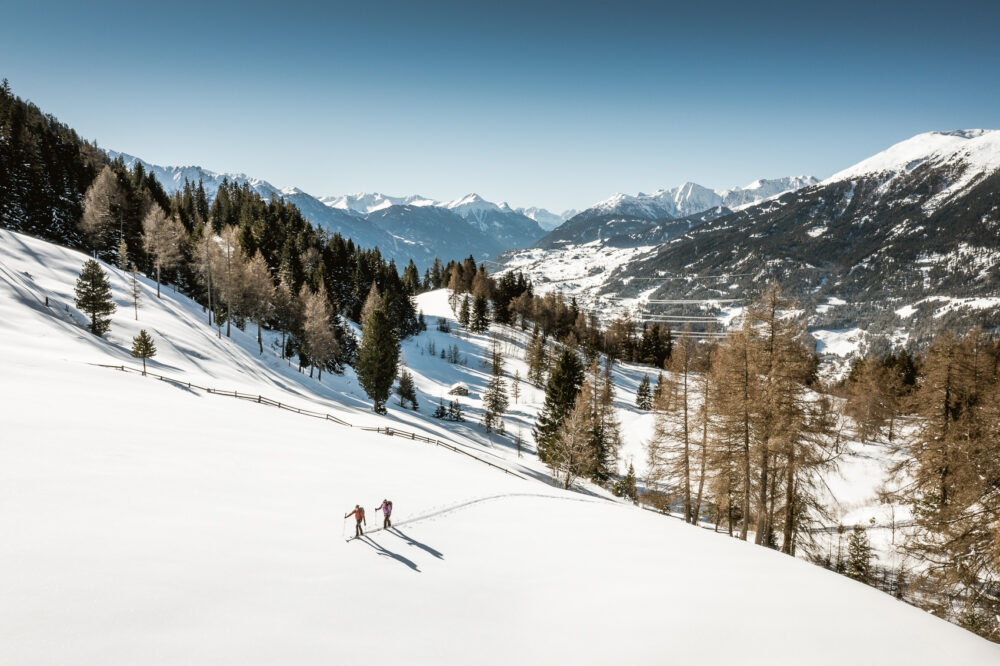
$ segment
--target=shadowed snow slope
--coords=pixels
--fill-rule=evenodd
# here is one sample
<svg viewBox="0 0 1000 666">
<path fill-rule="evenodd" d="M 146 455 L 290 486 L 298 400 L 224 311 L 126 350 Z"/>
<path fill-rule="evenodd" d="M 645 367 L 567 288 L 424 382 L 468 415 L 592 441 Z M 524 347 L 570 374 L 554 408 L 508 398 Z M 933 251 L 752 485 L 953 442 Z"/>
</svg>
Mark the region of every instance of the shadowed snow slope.
<svg viewBox="0 0 1000 666">
<path fill-rule="evenodd" d="M 390 420 L 366 415 L 351 374 L 321 385 L 270 356 L 258 357 L 249 334 L 221 340 L 203 321 L 198 307 L 168 291 L 158 302 L 145 282 L 146 305 L 137 324 L 124 302 L 120 275 L 112 276 L 120 306 L 108 341 L 94 339 L 64 309 L 83 255 L 0 231 L 0 579 L 0 664 L 222 664 L 789 663 L 997 664 L 999 647 L 865 586 L 800 561 L 591 494 L 564 492 L 538 481 L 524 481 L 436 447 L 379 435 L 93 366 L 91 362 L 123 363 L 124 347 L 140 325 L 152 332 L 160 349 L 157 370 L 223 386 L 286 396 L 357 422 L 390 423 L 411 417 L 394 409 Z M 395 528 L 346 543 L 344 513 L 361 501 L 369 512 L 369 528 L 381 523 L 372 509 L 386 496 L 395 501 Z M 418 384 L 429 391 L 440 382 L 416 368 Z M 430 432 L 435 423 L 412 419 L 409 426 Z M 490 451 L 470 435 L 465 445 Z"/>
</svg>

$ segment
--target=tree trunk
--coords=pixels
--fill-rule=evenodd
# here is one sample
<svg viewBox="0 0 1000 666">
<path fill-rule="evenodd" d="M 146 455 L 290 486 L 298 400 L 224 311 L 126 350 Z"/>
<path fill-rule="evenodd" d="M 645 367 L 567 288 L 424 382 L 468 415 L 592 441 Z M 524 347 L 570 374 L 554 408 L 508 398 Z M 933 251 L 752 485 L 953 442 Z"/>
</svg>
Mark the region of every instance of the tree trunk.
<svg viewBox="0 0 1000 666">
<path fill-rule="evenodd" d="M 157 296 L 158 300 L 161 296 L 160 295 L 160 267 L 158 263 L 156 267 L 157 290 Z"/>
<path fill-rule="evenodd" d="M 760 485 L 757 506 L 757 520 L 755 542 L 758 545 L 766 545 L 768 497 L 769 483 L 769 452 L 766 438 L 761 452 Z"/>
<path fill-rule="evenodd" d="M 690 481 L 690 438 L 688 400 L 688 373 L 686 367 L 683 374 L 683 396 L 684 400 L 683 411 L 684 450 L 683 459 L 684 483 L 684 499 L 685 521 L 689 523 L 693 523 Z"/>
<path fill-rule="evenodd" d="M 231 304 L 227 304 L 227 311 L 226 334 L 227 338 L 231 337 L 231 331 L 232 309 Z"/>
<path fill-rule="evenodd" d="M 794 443 L 790 448 L 787 465 L 785 484 L 785 503 L 786 503 L 781 552 L 788 554 L 793 554 L 792 540 L 793 538 L 795 514 L 795 471 L 796 461 Z"/>
<path fill-rule="evenodd" d="M 707 457 L 708 401 L 709 397 L 708 392 L 708 377 L 707 370 L 704 379 L 703 402 L 703 433 L 700 457 L 700 465 L 698 486 L 693 515 L 693 522 L 697 524 L 700 514 L 706 470 Z"/>
<path fill-rule="evenodd" d="M 259 347 L 259 355 L 262 355 L 263 349 L 262 343 L 261 324 L 260 319 L 257 322 L 257 339 Z"/>
</svg>

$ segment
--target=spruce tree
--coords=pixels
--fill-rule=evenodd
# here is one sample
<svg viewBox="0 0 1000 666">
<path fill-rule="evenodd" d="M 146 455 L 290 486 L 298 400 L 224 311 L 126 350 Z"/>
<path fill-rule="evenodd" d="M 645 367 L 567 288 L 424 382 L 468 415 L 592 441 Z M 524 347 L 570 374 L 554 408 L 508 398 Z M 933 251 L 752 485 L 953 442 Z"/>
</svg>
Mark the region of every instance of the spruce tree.
<svg viewBox="0 0 1000 666">
<path fill-rule="evenodd" d="M 848 556 L 846 564 L 846 575 L 854 579 L 867 584 L 871 582 L 872 568 L 872 549 L 865 528 L 856 524 L 848 540 Z"/>
<path fill-rule="evenodd" d="M 388 399 L 396 374 L 400 347 L 384 307 L 379 307 L 373 310 L 364 324 L 361 347 L 358 354 L 357 371 L 359 382 L 366 393 L 373 401 L 373 412 L 386 413 L 385 403 Z"/>
<path fill-rule="evenodd" d="M 470 300 L 468 295 L 465 295 L 462 299 L 458 317 L 459 322 L 462 326 L 469 327 L 471 314 L 470 305 Z"/>
<path fill-rule="evenodd" d="M 410 402 L 411 407 L 414 411 L 418 411 L 418 406 L 413 378 L 410 372 L 404 367 L 400 372 L 396 392 L 398 396 L 400 406 L 405 408 L 405 402 Z"/>
<path fill-rule="evenodd" d="M 584 373 L 577 351 L 565 346 L 554 363 L 546 387 L 544 404 L 534 429 L 534 435 L 537 446 L 539 458 L 544 462 L 548 462 L 548 454 L 550 447 L 554 444 L 564 420 L 572 409 L 582 382 Z"/>
<path fill-rule="evenodd" d="M 519 370 L 515 370 L 515 373 L 512 381 L 511 388 L 511 395 L 514 401 L 515 405 L 517 404 L 520 396 L 520 384 L 521 380 Z"/>
<path fill-rule="evenodd" d="M 469 327 L 470 331 L 478 333 L 486 332 L 489 328 L 490 319 L 489 316 L 489 306 L 487 296 L 480 294 L 475 296 L 470 317 Z"/>
<path fill-rule="evenodd" d="M 636 406 L 640 409 L 649 411 L 653 404 L 650 386 L 650 383 L 648 375 L 644 375 L 638 387 L 636 395 Z"/>
<path fill-rule="evenodd" d="M 119 243 L 117 251 L 117 264 L 120 269 L 124 270 L 128 270 L 130 264 L 128 252 L 128 246 L 124 237 L 123 236 Z"/>
<path fill-rule="evenodd" d="M 155 356 L 157 351 L 152 337 L 143 328 L 138 335 L 133 338 L 133 345 L 131 351 L 132 358 L 141 358 L 143 362 L 143 375 L 146 375 L 146 360 Z"/>
<path fill-rule="evenodd" d="M 88 259 L 83 266 L 81 274 L 76 282 L 75 293 L 76 297 L 75 302 L 76 306 L 90 318 L 89 328 L 92 333 L 100 337 L 110 329 L 110 315 L 116 311 L 116 306 L 113 301 L 110 283 L 98 262 L 92 259 Z"/>
</svg>

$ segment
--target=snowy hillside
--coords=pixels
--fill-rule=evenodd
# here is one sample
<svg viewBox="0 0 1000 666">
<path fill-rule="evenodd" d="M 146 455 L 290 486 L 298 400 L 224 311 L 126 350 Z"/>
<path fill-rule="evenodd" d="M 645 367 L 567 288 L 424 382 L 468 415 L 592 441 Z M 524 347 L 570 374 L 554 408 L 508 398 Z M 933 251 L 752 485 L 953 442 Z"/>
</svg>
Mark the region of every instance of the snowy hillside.
<svg viewBox="0 0 1000 666">
<path fill-rule="evenodd" d="M 1000 168 L 1000 130 L 969 129 L 946 132 L 930 132 L 919 134 L 896 144 L 887 149 L 837 173 L 822 182 L 826 184 L 884 172 L 908 172 L 923 164 L 934 165 L 948 163 L 966 166 L 978 173 L 988 173 Z"/>
<path fill-rule="evenodd" d="M 275 355 L 270 334 L 262 356 L 250 331 L 226 338 L 207 325 L 201 307 L 166 287 L 158 300 L 152 283 L 143 280 L 143 305 L 135 322 L 122 273 L 106 265 L 118 307 L 107 340 L 90 335 L 72 304 L 73 285 L 85 255 L 0 230 L 0 401 L 4 406 L 0 447 L 0 612 L 0 664 L 249 664 L 684 663 L 843 664 L 864 661 L 915 664 L 996 664 L 1000 647 L 867 587 L 798 560 L 611 500 L 594 487 L 566 493 L 551 486 L 530 450 L 519 460 L 509 438 L 487 438 L 477 425 L 488 336 L 443 334 L 433 326 L 437 316 L 451 317 L 445 291 L 418 297 L 432 329 L 403 344 L 406 365 L 415 373 L 421 412 L 400 409 L 394 400 L 387 418 L 372 414 L 351 373 L 312 380 Z M 370 432 L 190 388 L 183 382 L 262 395 L 361 425 L 392 426 L 438 438 L 529 478 L 525 480 L 432 444 Z M 181 380 L 176 384 L 93 365 L 137 365 L 126 350 L 140 327 L 152 333 L 159 351 L 149 370 Z M 394 501 L 394 528 L 347 543 L 344 514 L 360 502 L 369 510 L 368 529 L 381 525 L 373 510 L 384 496 Z M 427 416 L 439 396 L 458 380 L 469 383 L 468 422 L 451 427 Z M 621 416 L 632 448 L 650 424 L 627 406 L 643 368 L 627 366 L 616 372 Z M 540 391 L 524 384 L 522 401 L 506 416 L 508 431 L 527 430 L 540 405 Z M 518 331 L 496 331 L 509 359 L 508 371 L 525 375 Z M 429 351 L 457 344 L 465 364 L 450 364 Z M 775 627 L 782 628 L 781 649 L 759 637 Z"/>
</svg>

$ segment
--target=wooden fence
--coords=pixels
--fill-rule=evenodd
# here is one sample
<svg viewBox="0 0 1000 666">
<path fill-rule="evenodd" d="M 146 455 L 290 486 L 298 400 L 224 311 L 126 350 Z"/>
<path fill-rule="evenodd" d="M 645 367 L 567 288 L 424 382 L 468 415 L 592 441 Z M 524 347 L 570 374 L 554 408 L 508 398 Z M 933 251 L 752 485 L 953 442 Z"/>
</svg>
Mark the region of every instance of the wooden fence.
<svg viewBox="0 0 1000 666">
<path fill-rule="evenodd" d="M 302 409 L 261 395 L 221 390 L 216 388 L 208 387 L 128 366 L 120 365 L 94 364 L 98 367 L 106 368 L 148 376 L 190 389 L 197 389 L 213 395 L 226 396 L 279 408 L 298 414 L 328 421 L 347 427 L 356 427 L 350 423 L 328 413 Z M 359 427 L 360 430 L 429 443 L 466 456 L 481 463 L 523 480 L 528 478 L 443 441 L 408 431 L 387 427 Z"/>
</svg>

